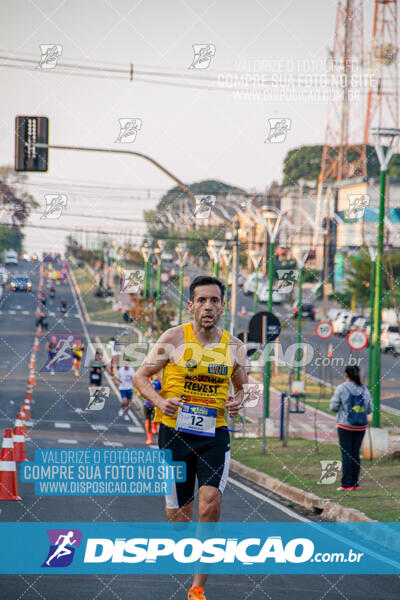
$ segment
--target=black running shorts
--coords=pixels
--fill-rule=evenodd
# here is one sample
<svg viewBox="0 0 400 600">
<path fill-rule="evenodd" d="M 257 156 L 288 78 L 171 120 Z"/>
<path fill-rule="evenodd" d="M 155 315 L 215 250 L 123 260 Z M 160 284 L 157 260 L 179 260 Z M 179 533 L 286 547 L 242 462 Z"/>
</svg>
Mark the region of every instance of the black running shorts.
<svg viewBox="0 0 400 600">
<path fill-rule="evenodd" d="M 216 429 L 215 437 L 202 436 L 180 432 L 161 424 L 159 432 L 159 449 L 172 449 L 172 461 L 184 461 L 186 465 L 186 481 L 173 483 L 172 493 L 166 497 L 166 508 L 177 509 L 194 500 L 195 483 L 197 478 L 199 487 L 206 485 L 218 488 L 222 494 L 227 482 L 230 459 L 230 438 L 228 430 L 220 427 Z"/>
</svg>

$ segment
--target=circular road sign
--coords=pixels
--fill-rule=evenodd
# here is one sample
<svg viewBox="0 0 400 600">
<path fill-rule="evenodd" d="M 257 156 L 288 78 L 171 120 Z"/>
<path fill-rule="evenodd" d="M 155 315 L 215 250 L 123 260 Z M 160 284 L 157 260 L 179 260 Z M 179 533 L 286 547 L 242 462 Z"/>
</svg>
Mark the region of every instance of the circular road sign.
<svg viewBox="0 0 400 600">
<path fill-rule="evenodd" d="M 332 324 L 328 321 L 320 321 L 315 328 L 315 332 L 318 337 L 322 339 L 326 339 L 330 338 L 333 334 L 333 329 Z"/>
<path fill-rule="evenodd" d="M 349 347 L 354 350 L 361 350 L 365 348 L 368 344 L 369 339 L 367 333 L 360 329 L 354 329 L 348 333 L 346 340 Z"/>
<path fill-rule="evenodd" d="M 279 320 L 272 312 L 262 311 L 255 314 L 250 320 L 249 325 L 248 342 L 267 343 L 274 341 L 280 334 L 281 325 Z M 265 317 L 266 337 L 265 341 L 262 339 L 263 325 L 263 317 Z"/>
<path fill-rule="evenodd" d="M 169 273 L 167 272 L 162 272 L 160 278 L 163 283 L 165 283 L 169 281 Z"/>
</svg>

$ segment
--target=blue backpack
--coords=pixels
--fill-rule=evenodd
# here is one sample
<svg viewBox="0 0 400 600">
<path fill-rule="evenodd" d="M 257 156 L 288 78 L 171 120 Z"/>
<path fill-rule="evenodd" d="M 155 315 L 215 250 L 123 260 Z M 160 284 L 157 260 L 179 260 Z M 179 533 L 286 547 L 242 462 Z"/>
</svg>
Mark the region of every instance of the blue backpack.
<svg viewBox="0 0 400 600">
<path fill-rule="evenodd" d="M 348 421 L 351 426 L 364 426 L 368 424 L 367 418 L 365 402 L 364 397 L 364 390 L 360 395 L 356 395 L 350 394 L 349 400 L 349 404 L 348 415 L 347 414 Z"/>
</svg>

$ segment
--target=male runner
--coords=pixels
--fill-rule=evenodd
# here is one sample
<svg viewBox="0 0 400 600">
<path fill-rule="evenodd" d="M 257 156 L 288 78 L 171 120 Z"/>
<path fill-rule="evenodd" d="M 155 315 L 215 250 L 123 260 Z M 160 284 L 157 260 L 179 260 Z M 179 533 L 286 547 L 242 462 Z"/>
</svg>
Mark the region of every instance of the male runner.
<svg viewBox="0 0 400 600">
<path fill-rule="evenodd" d="M 91 360 L 89 364 L 89 382 L 91 386 L 101 387 L 102 375 L 106 368 L 106 365 L 103 360 L 103 353 L 101 349 L 96 349 L 94 359 Z"/>
<path fill-rule="evenodd" d="M 160 449 L 171 449 L 173 461 L 185 461 L 187 473 L 186 482 L 175 482 L 171 496 L 166 496 L 166 514 L 170 521 L 192 521 L 195 481 L 197 476 L 199 488 L 199 522 L 218 522 L 220 515 L 222 494 L 227 481 L 230 457 L 230 440 L 225 417 L 225 407 L 230 417 L 236 417 L 242 404 L 243 394 L 243 385 L 247 383 L 245 346 L 239 340 L 217 326 L 224 309 L 224 297 L 225 285 L 215 277 L 199 276 L 191 282 L 188 307 L 193 316 L 193 323 L 187 323 L 170 329 L 162 334 L 138 370 L 133 382 L 145 398 L 155 405 L 156 419 L 160 421 L 159 442 Z M 206 574 L 196 574 L 188 594 L 188 600 L 205 600 L 204 587 L 207 578 Z M 159 394 L 147 379 L 163 368 L 162 388 Z M 231 380 L 235 391 L 234 397 L 228 396 Z"/>
<path fill-rule="evenodd" d="M 128 413 L 133 394 L 133 378 L 135 374 L 135 369 L 128 363 L 130 362 L 125 361 L 123 366 L 120 367 L 116 376 L 116 382 L 119 386 L 119 389 L 121 397 L 121 407 L 118 414 L 119 416 L 123 415 L 125 420 L 129 421 Z"/>
</svg>

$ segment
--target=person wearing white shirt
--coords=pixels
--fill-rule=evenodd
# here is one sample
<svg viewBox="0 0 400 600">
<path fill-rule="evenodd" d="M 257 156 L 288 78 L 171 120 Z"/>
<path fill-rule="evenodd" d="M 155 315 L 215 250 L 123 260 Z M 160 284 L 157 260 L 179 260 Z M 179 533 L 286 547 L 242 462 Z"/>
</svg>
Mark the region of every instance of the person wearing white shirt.
<svg viewBox="0 0 400 600">
<path fill-rule="evenodd" d="M 125 362 L 123 366 L 118 369 L 116 380 L 119 387 L 121 398 L 121 407 L 119 411 L 119 416 L 123 415 L 125 420 L 129 421 L 128 412 L 132 398 L 133 394 L 133 377 L 135 376 L 135 372 L 134 367 L 130 366 L 129 362 Z"/>
</svg>

